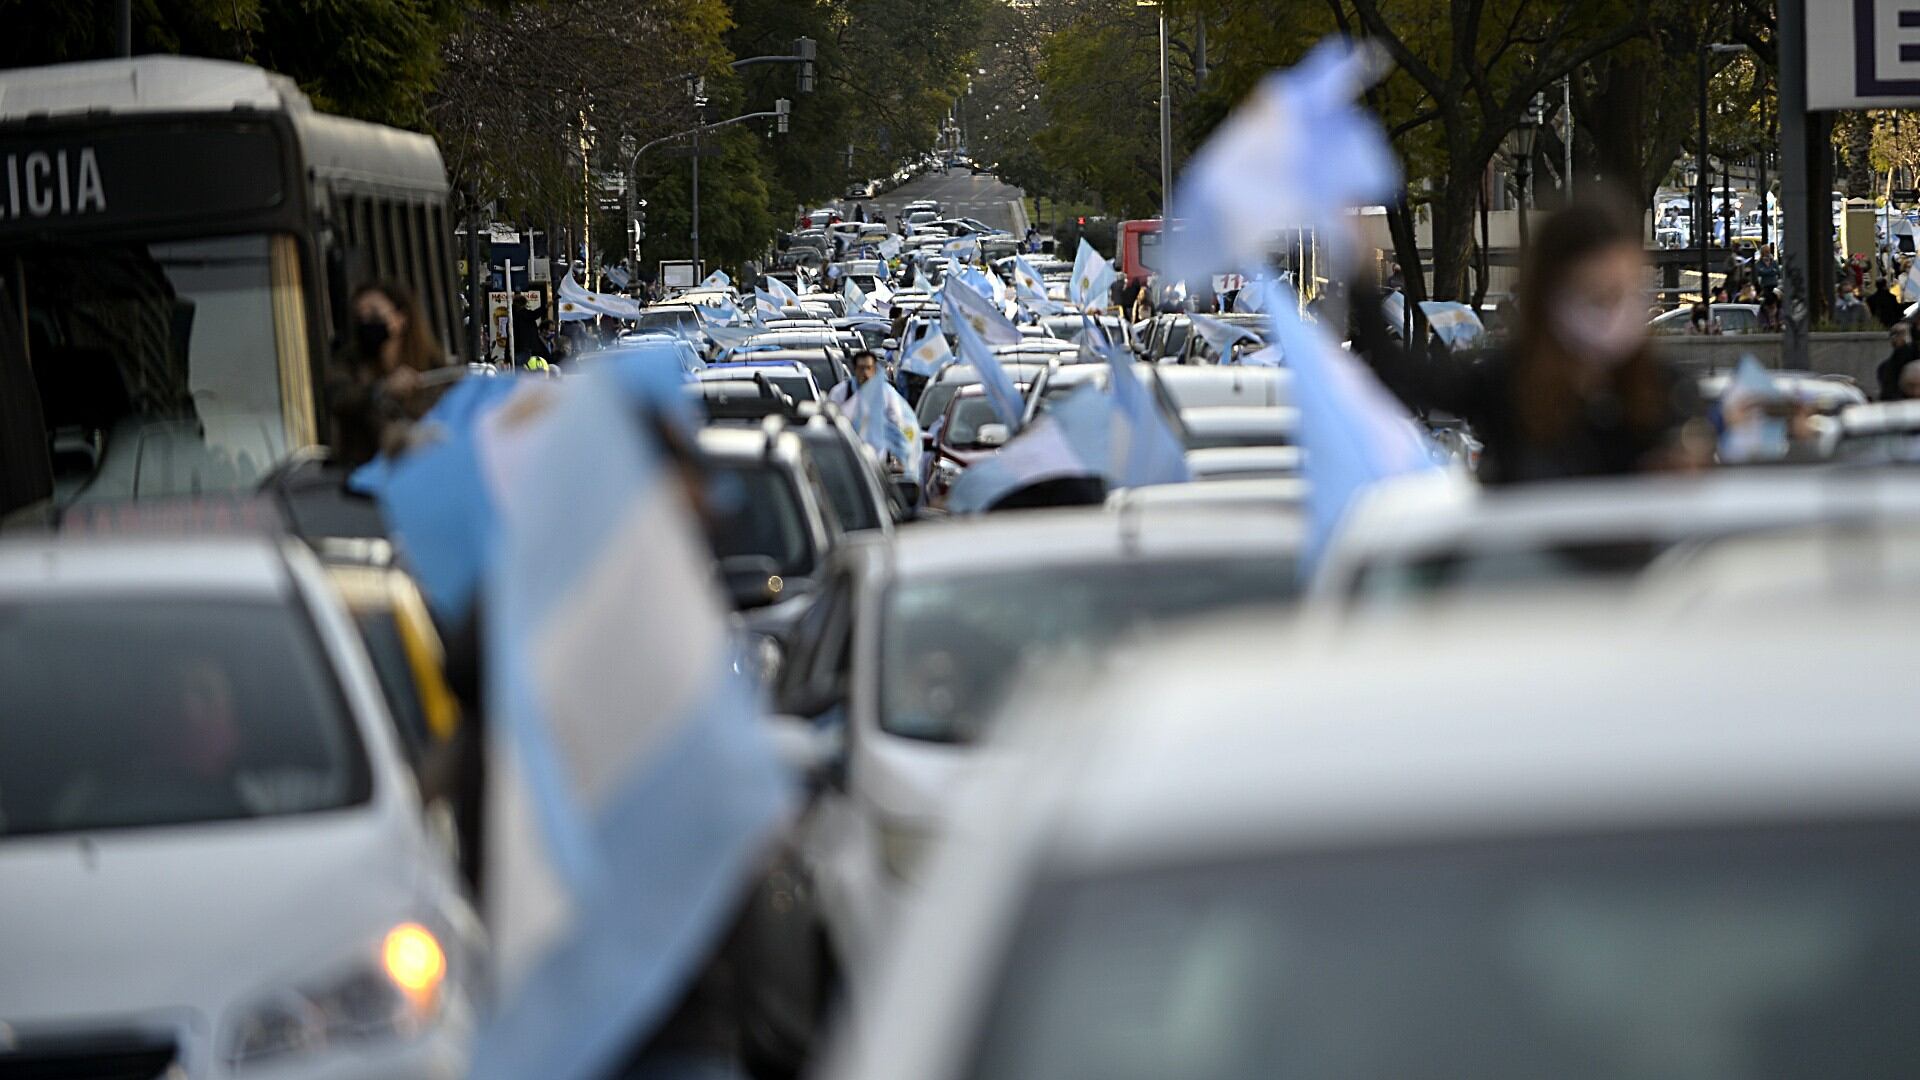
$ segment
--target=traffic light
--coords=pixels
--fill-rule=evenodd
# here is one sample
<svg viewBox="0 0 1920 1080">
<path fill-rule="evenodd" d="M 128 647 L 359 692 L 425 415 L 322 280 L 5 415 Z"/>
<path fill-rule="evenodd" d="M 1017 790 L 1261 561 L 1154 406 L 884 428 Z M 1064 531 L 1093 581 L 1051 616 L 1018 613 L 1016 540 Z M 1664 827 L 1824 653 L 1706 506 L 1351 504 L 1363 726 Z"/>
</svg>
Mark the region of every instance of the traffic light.
<svg viewBox="0 0 1920 1080">
<path fill-rule="evenodd" d="M 1082 215 L 1077 217 L 1077 224 L 1080 226 L 1085 226 L 1087 222 L 1086 216 Z"/>
<path fill-rule="evenodd" d="M 789 99 L 781 98 L 775 101 L 776 125 L 776 131 L 782 134 L 789 133 L 791 103 Z"/>
<path fill-rule="evenodd" d="M 798 93 L 811 93 L 814 89 L 814 62 L 816 55 L 816 42 L 809 37 L 802 36 L 795 41 L 795 55 L 801 59 L 798 76 Z"/>
</svg>

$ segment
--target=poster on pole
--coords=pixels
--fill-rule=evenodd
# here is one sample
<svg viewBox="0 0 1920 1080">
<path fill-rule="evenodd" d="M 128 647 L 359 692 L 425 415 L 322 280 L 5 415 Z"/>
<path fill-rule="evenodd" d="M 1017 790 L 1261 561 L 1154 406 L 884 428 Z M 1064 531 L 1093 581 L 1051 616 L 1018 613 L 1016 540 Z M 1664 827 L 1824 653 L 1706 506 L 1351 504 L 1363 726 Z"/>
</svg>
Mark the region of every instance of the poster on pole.
<svg viewBox="0 0 1920 1080">
<path fill-rule="evenodd" d="M 1806 26 L 1808 109 L 1815 110 L 1920 107 L 1920 0 L 1826 0 L 1809 4 Z"/>
</svg>

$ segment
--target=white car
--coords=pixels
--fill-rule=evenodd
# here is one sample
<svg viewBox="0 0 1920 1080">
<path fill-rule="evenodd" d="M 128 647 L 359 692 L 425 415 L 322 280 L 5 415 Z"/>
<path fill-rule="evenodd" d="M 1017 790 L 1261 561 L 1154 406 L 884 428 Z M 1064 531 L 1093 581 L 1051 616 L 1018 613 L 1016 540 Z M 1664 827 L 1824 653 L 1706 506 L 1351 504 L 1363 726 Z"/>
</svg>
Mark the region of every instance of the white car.
<svg viewBox="0 0 1920 1080">
<path fill-rule="evenodd" d="M 1249 621 L 1127 653 L 1006 717 L 1025 734 L 1022 758 L 966 795 L 872 994 L 858 1001 L 826 1080 L 959 1080 L 978 1077 L 1161 1078 L 1896 1075 L 1919 1059 L 1920 957 L 1913 903 L 1920 881 L 1919 689 L 1895 680 L 1822 678 L 1837 663 L 1883 673 L 1908 667 L 1913 598 L 1897 603 L 1824 603 L 1775 620 L 1703 610 L 1687 618 L 1614 620 L 1580 608 L 1490 612 L 1438 625 L 1377 625 L 1324 640 Z"/>
<path fill-rule="evenodd" d="M 399 1078 L 464 1076 L 485 955 L 479 923 L 462 893 L 445 840 L 429 827 L 371 665 L 350 619 L 310 552 L 259 537 L 193 540 L 6 540 L 0 550 L 0 898 L 0 1076 L 127 1076 L 181 1078 Z"/>
<path fill-rule="evenodd" d="M 1564 587 L 1576 583 L 1626 583 L 1686 546 L 1768 530 L 1879 519 L 1920 520 L 1920 477 L 1901 470 L 1842 470 L 1779 466 L 1762 468 L 1723 468 L 1700 474 L 1588 479 L 1484 489 L 1454 472 L 1416 476 L 1381 486 L 1352 507 L 1317 568 L 1310 590 L 1316 607 L 1350 612 L 1394 612 L 1413 605 L 1467 595 Z"/>
<path fill-rule="evenodd" d="M 900 531 L 887 541 L 850 538 L 834 556 L 816 600 L 799 625 L 776 699 L 790 729 L 829 731 L 816 771 L 820 789 L 799 836 L 832 958 L 857 998 L 925 848 L 938 833 L 950 796 L 975 766 L 974 743 L 989 731 L 1025 672 L 1057 665 L 1076 667 L 1118 637 L 1150 631 L 1164 622 L 1246 605 L 1284 603 L 1297 594 L 1294 567 L 1304 528 L 1295 516 L 1222 512 L 1111 514 L 1100 510 L 1028 511 Z"/>
</svg>

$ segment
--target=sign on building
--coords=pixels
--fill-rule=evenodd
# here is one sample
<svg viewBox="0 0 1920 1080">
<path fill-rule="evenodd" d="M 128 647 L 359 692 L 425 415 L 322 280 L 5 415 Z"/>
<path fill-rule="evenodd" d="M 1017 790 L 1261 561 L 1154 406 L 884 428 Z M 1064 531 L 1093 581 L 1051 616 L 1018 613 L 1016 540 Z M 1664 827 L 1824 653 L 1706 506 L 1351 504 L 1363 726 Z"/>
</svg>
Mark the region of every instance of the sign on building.
<svg viewBox="0 0 1920 1080">
<path fill-rule="evenodd" d="M 1920 105 L 1920 0 L 1820 0 L 1809 4 L 1806 27 L 1808 108 L 1817 110 L 1906 107 Z"/>
</svg>

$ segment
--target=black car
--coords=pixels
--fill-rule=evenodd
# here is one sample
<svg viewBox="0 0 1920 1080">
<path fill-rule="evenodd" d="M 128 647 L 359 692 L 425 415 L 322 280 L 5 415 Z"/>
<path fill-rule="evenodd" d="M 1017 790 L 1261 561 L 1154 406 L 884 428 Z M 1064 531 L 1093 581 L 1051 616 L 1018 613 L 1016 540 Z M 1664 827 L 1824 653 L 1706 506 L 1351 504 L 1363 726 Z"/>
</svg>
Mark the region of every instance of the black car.
<svg viewBox="0 0 1920 1080">
<path fill-rule="evenodd" d="M 841 533 L 837 516 L 824 502 L 825 482 L 797 434 L 777 428 L 710 426 L 699 431 L 698 445 L 706 475 L 704 503 L 715 559 L 735 607 L 742 610 L 776 605 L 807 592 Z"/>
</svg>

